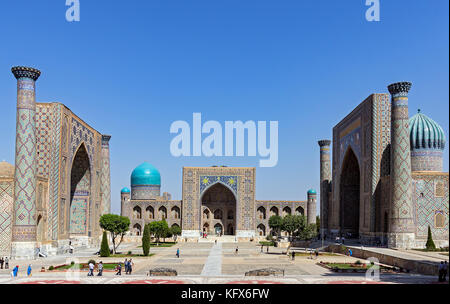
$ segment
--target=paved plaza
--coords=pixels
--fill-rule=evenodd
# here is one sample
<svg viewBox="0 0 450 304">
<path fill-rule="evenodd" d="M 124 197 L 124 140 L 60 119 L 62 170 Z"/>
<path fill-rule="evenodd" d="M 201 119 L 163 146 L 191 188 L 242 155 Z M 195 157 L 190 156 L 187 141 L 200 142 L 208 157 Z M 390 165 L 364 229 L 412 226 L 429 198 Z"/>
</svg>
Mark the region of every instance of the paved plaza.
<svg viewBox="0 0 450 304">
<path fill-rule="evenodd" d="M 317 259 L 311 259 L 309 255 L 297 256 L 294 261 L 284 253 L 287 249 L 281 248 L 269 247 L 269 252 L 254 243 L 221 243 L 217 244 L 211 243 L 180 243 L 170 247 L 151 248 L 152 257 L 139 257 L 133 258 L 134 265 L 132 275 L 125 275 L 124 270 L 121 276 L 115 275 L 115 271 L 104 271 L 103 277 L 87 277 L 87 271 L 82 271 L 78 275 L 61 271 L 52 271 L 40 272 L 41 267 L 57 266 L 75 261 L 84 263 L 93 258 L 97 262 L 101 260 L 105 263 L 114 263 L 123 262 L 125 258 L 103 258 L 93 255 L 95 249 L 88 249 L 77 251 L 72 255 L 57 256 L 30 261 L 11 261 L 9 270 L 0 270 L 0 284 L 24 284 L 28 283 L 49 284 L 230 284 L 234 283 L 241 284 L 251 283 L 258 284 L 403 284 L 432 284 L 437 282 L 437 277 L 409 273 L 395 274 L 380 274 L 380 281 L 365 280 L 365 274 L 352 274 L 334 273 L 318 265 L 318 261 L 331 262 L 356 262 L 357 258 L 341 255 L 321 255 Z M 270 267 L 284 270 L 284 276 L 256 277 L 246 277 L 244 272 Z M 165 267 L 175 269 L 179 275 L 172 277 L 148 277 L 148 270 L 157 267 Z M 118 249 L 123 252 L 141 253 L 142 249 L 135 245 L 125 244 Z M 19 265 L 19 277 L 12 279 L 9 273 L 14 265 Z M 26 268 L 30 262 L 33 267 L 33 275 L 30 279 L 26 277 Z M 176 249 L 180 248 L 180 258 L 176 257 Z M 417 257 L 425 258 L 424 253 L 418 253 Z M 294 248 L 297 252 L 305 252 L 304 249 Z M 409 252 L 401 254 L 415 255 Z M 442 259 L 449 258 L 442 255 Z"/>
</svg>

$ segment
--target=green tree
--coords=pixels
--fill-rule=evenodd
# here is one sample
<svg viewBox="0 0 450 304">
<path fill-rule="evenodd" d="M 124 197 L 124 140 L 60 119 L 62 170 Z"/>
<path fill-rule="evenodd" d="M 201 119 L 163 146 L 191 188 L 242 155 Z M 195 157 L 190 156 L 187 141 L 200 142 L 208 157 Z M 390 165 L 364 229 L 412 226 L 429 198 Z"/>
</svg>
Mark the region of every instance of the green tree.
<svg viewBox="0 0 450 304">
<path fill-rule="evenodd" d="M 302 240 L 310 240 L 317 236 L 317 229 L 316 224 L 307 224 L 298 231 L 298 237 Z"/>
<path fill-rule="evenodd" d="M 152 222 L 149 224 L 149 228 L 151 233 L 156 239 L 157 244 L 159 245 L 160 239 L 166 236 L 169 229 L 167 222 L 164 220 L 160 221 L 156 221 Z"/>
<path fill-rule="evenodd" d="M 101 257 L 109 257 L 110 255 L 110 249 L 108 243 L 107 236 L 107 232 L 105 231 L 103 231 L 102 239 L 101 243 L 100 254 Z"/>
<path fill-rule="evenodd" d="M 306 220 L 305 216 L 299 215 L 286 215 L 282 220 L 282 230 L 287 232 L 289 236 L 289 240 L 293 234 L 297 231 L 298 231 L 302 230 L 305 226 L 306 224 Z"/>
<path fill-rule="evenodd" d="M 277 215 L 274 215 L 269 218 L 269 227 L 276 232 L 277 237 L 278 237 L 283 225 L 283 221 L 282 217 Z"/>
<path fill-rule="evenodd" d="M 105 214 L 100 217 L 100 227 L 110 233 L 113 246 L 113 253 L 115 254 L 117 249 L 122 242 L 124 236 L 129 229 L 130 221 L 128 217 L 112 214 Z M 116 239 L 120 237 L 118 244 Z"/>
<path fill-rule="evenodd" d="M 426 245 L 426 249 L 429 250 L 435 250 L 436 248 L 436 247 L 433 240 L 432 235 L 431 229 L 429 225 L 428 227 L 428 235 Z"/>
<path fill-rule="evenodd" d="M 174 241 L 176 241 L 178 236 L 181 235 L 182 230 L 181 229 L 178 225 L 175 225 L 170 228 L 171 229 L 171 233 L 174 239 Z"/>
<path fill-rule="evenodd" d="M 144 226 L 144 229 L 142 237 L 142 242 L 143 254 L 144 256 L 148 256 L 150 251 L 150 241 L 151 243 L 150 234 L 150 229 L 148 225 L 148 224 Z"/>
</svg>

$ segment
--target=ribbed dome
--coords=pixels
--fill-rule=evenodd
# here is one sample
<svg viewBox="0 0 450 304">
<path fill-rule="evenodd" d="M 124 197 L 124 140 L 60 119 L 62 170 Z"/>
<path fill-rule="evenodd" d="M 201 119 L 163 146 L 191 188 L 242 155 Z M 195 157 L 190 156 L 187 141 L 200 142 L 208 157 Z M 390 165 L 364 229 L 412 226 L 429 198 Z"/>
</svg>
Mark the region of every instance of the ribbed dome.
<svg viewBox="0 0 450 304">
<path fill-rule="evenodd" d="M 312 189 L 308 190 L 307 194 L 317 194 L 316 190 Z"/>
<path fill-rule="evenodd" d="M 131 184 L 132 186 L 137 185 L 160 185 L 161 183 L 160 173 L 159 172 L 154 166 L 147 162 L 145 162 L 140 165 L 134 169 L 131 175 Z"/>
<path fill-rule="evenodd" d="M 123 189 L 122 187 L 121 193 L 130 193 L 131 192 L 129 188 L 125 187 Z"/>
<path fill-rule="evenodd" d="M 423 114 L 422 114 L 419 109 L 418 113 L 409 119 L 410 140 L 411 146 L 411 150 L 424 149 L 435 149 L 444 150 L 446 141 L 445 134 L 441 126 L 434 121 L 430 118 Z"/>
<path fill-rule="evenodd" d="M 7 162 L 3 161 L 1 162 L 0 163 L 0 177 L 9 178 L 13 178 L 15 169 L 13 165 Z"/>
</svg>

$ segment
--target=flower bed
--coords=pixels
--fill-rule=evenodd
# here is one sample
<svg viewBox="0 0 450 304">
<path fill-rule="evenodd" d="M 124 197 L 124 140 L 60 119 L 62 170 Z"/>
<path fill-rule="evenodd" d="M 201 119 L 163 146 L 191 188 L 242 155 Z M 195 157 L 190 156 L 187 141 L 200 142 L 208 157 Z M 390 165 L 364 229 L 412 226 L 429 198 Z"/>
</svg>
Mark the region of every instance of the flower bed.
<svg viewBox="0 0 450 304">
<path fill-rule="evenodd" d="M 64 271 L 73 270 L 88 271 L 89 267 L 88 263 L 83 263 L 79 264 L 65 264 L 54 266 L 50 266 L 47 271 Z M 103 271 L 114 271 L 118 263 L 103 263 Z M 98 271 L 98 264 L 95 264 L 94 269 L 94 270 Z"/>
<path fill-rule="evenodd" d="M 393 267 L 391 267 L 380 265 L 373 265 L 362 263 L 340 263 L 324 262 L 320 261 L 317 265 L 321 266 L 334 272 L 345 273 L 364 273 L 368 271 L 366 270 L 372 269 L 376 270 L 377 268 L 380 272 L 389 273 L 396 273 L 400 272 Z"/>
</svg>

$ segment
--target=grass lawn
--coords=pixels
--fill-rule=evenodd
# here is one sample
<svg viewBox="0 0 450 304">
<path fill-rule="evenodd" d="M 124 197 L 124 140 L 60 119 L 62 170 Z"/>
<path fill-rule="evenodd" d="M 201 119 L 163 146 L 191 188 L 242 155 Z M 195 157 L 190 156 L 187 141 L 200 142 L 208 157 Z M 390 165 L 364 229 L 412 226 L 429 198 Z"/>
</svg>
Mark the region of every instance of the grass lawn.
<svg viewBox="0 0 450 304">
<path fill-rule="evenodd" d="M 111 257 L 126 257 L 124 258 L 131 257 L 150 257 L 154 255 L 154 253 L 149 253 L 149 255 L 147 256 L 142 255 L 144 254 L 113 254 L 109 256 Z"/>
<path fill-rule="evenodd" d="M 319 252 L 319 256 L 339 256 L 339 254 L 326 252 Z M 308 252 L 295 252 L 295 256 L 310 256 L 310 253 Z M 313 251 L 312 256 L 315 256 L 315 254 Z"/>
<path fill-rule="evenodd" d="M 433 250 L 431 249 L 422 248 L 412 249 L 412 250 L 424 252 L 447 252 L 447 256 L 448 254 L 449 248 L 447 247 L 445 248 L 437 248 Z"/>
<path fill-rule="evenodd" d="M 332 268 L 343 269 L 352 269 L 350 270 L 357 269 L 365 269 L 367 268 L 366 264 L 362 264 L 360 267 L 353 264 L 345 263 L 330 263 L 326 265 Z M 371 267 L 376 269 L 378 268 L 379 270 L 379 266 L 375 265 Z"/>
<path fill-rule="evenodd" d="M 77 269 L 83 269 L 83 268 L 87 269 L 89 265 L 81 263 L 83 264 L 79 264 L 69 265 L 71 264 L 61 266 L 61 267 L 55 268 L 52 270 L 58 270 Z M 114 270 L 118 263 L 103 263 L 103 266 L 104 270 Z"/>
<path fill-rule="evenodd" d="M 272 241 L 260 241 L 259 244 L 265 246 L 274 246 L 274 242 Z"/>
<path fill-rule="evenodd" d="M 161 242 L 160 241 L 159 246 L 158 246 L 156 242 L 152 242 L 151 244 L 150 242 L 150 247 L 167 247 L 171 247 L 177 243 L 175 242 Z M 142 245 L 141 245 L 139 246 L 138 247 L 138 248 L 142 248 Z"/>
</svg>

